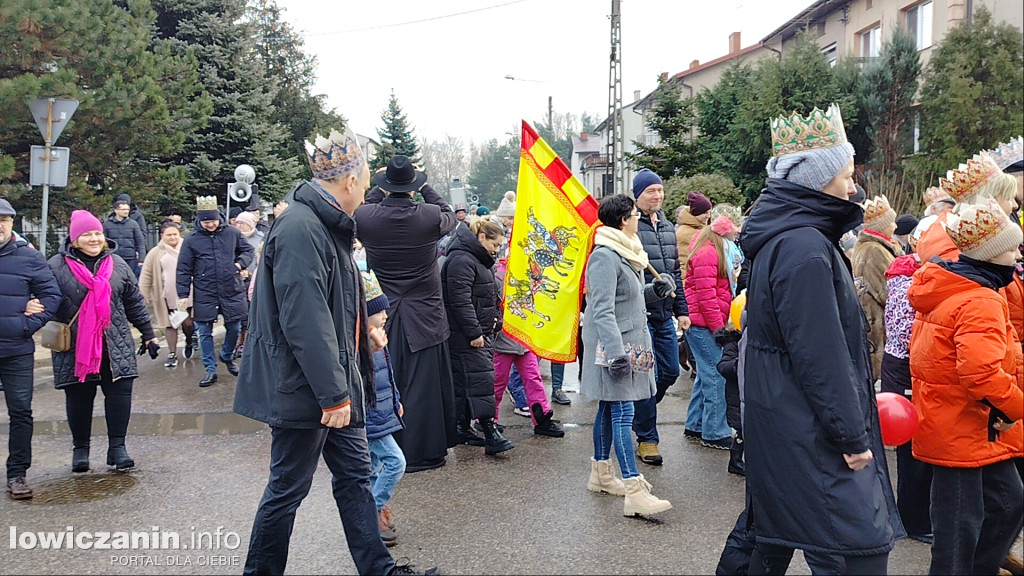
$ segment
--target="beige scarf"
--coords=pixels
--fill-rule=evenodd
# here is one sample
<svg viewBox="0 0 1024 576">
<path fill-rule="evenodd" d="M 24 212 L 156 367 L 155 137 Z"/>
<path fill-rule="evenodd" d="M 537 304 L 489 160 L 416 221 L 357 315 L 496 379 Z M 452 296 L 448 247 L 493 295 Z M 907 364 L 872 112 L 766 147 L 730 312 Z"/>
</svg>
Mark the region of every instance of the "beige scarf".
<svg viewBox="0 0 1024 576">
<path fill-rule="evenodd" d="M 638 236 L 628 236 L 620 230 L 609 226 L 602 226 L 596 229 L 594 241 L 595 246 L 603 246 L 611 248 L 624 259 L 635 271 L 642 271 L 647 268 L 649 261 L 648 257 Z"/>
</svg>

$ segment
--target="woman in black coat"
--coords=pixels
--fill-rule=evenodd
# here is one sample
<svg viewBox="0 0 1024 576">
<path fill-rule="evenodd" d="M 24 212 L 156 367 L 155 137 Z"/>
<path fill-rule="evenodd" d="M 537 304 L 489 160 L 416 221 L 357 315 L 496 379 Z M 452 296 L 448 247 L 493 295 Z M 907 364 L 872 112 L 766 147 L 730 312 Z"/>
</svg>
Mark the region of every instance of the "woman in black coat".
<svg viewBox="0 0 1024 576">
<path fill-rule="evenodd" d="M 504 239 L 502 228 L 493 222 L 481 221 L 468 228 L 458 227 L 441 272 L 445 308 L 450 328 L 448 344 L 456 397 L 456 413 L 458 442 L 476 446 L 485 446 L 485 454 L 492 455 L 512 449 L 514 444 L 501 436 L 494 422 L 496 404 L 494 392 L 493 337 L 501 328 L 496 282 L 491 268 L 494 264 L 494 258 Z M 479 436 L 470 426 L 471 419 L 479 419 L 486 437 Z"/>
<path fill-rule="evenodd" d="M 126 452 L 125 441 L 131 410 L 132 381 L 138 376 L 134 342 L 129 326 L 129 322 L 139 330 L 153 358 L 158 347 L 144 298 L 138 288 L 135 273 L 121 257 L 114 254 L 115 246 L 105 239 L 100 221 L 85 210 L 72 212 L 69 235 L 59 253 L 48 261 L 64 297 L 53 319 L 71 325 L 71 347 L 65 352 L 52 351 L 55 387 L 65 390 L 67 417 L 73 440 L 72 472 L 89 471 L 89 453 L 94 401 L 97 387 L 102 388 L 108 437 L 107 464 L 120 471 L 134 467 L 134 462 Z M 93 298 L 109 292 L 109 298 Z"/>
</svg>

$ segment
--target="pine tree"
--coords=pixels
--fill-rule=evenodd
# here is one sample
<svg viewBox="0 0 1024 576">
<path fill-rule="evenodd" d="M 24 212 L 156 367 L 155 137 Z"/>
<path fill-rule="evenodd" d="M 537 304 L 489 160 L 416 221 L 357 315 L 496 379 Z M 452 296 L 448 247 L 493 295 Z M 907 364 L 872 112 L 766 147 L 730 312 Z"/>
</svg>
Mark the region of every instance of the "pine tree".
<svg viewBox="0 0 1024 576">
<path fill-rule="evenodd" d="M 173 194 L 184 185 L 184 172 L 171 161 L 182 149 L 187 136 L 202 125 L 209 110 L 198 81 L 198 62 L 189 51 L 174 53 L 152 45 L 150 31 L 157 17 L 148 0 L 85 2 L 78 0 L 23 1 L 0 0 L 0 71 L 0 192 L 19 207 L 19 213 L 30 217 L 40 214 L 41 189 L 28 189 L 29 146 L 43 143 L 24 101 L 47 96 L 78 99 L 81 104 L 56 144 L 72 149 L 68 187 L 50 194 L 50 226 L 64 226 L 71 209 L 85 208 L 105 217 L 116 194 L 129 193 L 142 208 L 150 208 L 156 200 Z"/>
<path fill-rule="evenodd" d="M 517 187 L 519 162 L 519 146 L 518 139 L 510 139 L 503 143 L 499 143 L 497 139 L 491 139 L 484 147 L 477 162 L 473 164 L 467 182 L 477 196 L 480 205 L 487 206 L 492 209 L 496 209 L 506 191 L 515 191 Z"/>
<path fill-rule="evenodd" d="M 376 131 L 382 143 L 370 164 L 371 172 L 386 166 L 393 155 L 405 155 L 414 163 L 420 162 L 420 148 L 406 117 L 399 104 L 393 90 L 392 90 L 387 108 L 382 112 L 381 117 L 384 127 Z"/>
<path fill-rule="evenodd" d="M 923 79 L 920 98 L 921 118 L 920 145 L 925 154 L 916 156 L 914 164 L 919 178 L 933 186 L 936 177 L 955 167 L 980 150 L 994 147 L 1000 142 L 1024 132 L 1024 64 L 1024 36 L 1020 30 L 1008 24 L 995 24 L 986 6 L 978 5 L 971 21 L 962 22 L 948 32 L 941 44 L 934 48 Z"/>
<path fill-rule="evenodd" d="M 305 53 L 303 38 L 283 19 L 282 10 L 275 0 L 256 0 L 249 12 L 255 29 L 256 55 L 262 64 L 266 78 L 275 84 L 276 91 L 272 100 L 270 122 L 287 129 L 289 136 L 282 148 L 274 151 L 281 158 L 295 157 L 304 158 L 303 140 L 313 138 L 315 134 L 328 134 L 332 128 L 340 130 L 346 121 L 342 116 L 327 108 L 325 95 L 312 93 L 316 75 L 316 58 Z M 311 173 L 307 162 L 301 161 L 304 178 L 310 177 Z"/>
<path fill-rule="evenodd" d="M 234 180 L 233 171 L 238 164 L 251 164 L 256 171 L 261 197 L 273 200 L 284 195 L 301 176 L 300 157 L 293 154 L 286 127 L 274 123 L 273 102 L 278 90 L 277 84 L 266 76 L 266 70 L 256 54 L 255 25 L 245 19 L 246 0 L 154 0 L 158 15 L 155 33 L 159 44 L 168 44 L 174 52 L 194 51 L 200 63 L 200 76 L 214 106 L 207 129 L 191 134 L 178 161 L 188 172 L 187 196 L 214 195 L 226 201 L 226 184 Z M 193 205 L 180 207 L 190 213 L 195 210 Z"/>
<path fill-rule="evenodd" d="M 898 211 L 903 211 L 908 205 L 909 200 L 903 173 L 903 158 L 913 151 L 908 149 L 908 132 L 913 126 L 913 100 L 917 90 L 921 68 L 915 38 L 900 26 L 894 26 L 892 34 L 882 45 L 879 56 L 865 68 L 863 75 L 863 106 L 867 122 L 866 131 L 871 141 L 870 164 L 866 175 L 870 184 L 872 194 L 884 194 Z"/>
<path fill-rule="evenodd" d="M 682 99 L 678 87 L 666 82 L 660 82 L 654 94 L 656 101 L 647 127 L 658 135 L 658 143 L 634 142 L 636 152 L 626 154 L 627 159 L 639 168 L 648 168 L 657 173 L 664 179 L 676 176 L 688 176 L 700 172 L 699 159 L 699 142 L 693 136 L 693 130 L 697 125 L 695 99 Z"/>
</svg>

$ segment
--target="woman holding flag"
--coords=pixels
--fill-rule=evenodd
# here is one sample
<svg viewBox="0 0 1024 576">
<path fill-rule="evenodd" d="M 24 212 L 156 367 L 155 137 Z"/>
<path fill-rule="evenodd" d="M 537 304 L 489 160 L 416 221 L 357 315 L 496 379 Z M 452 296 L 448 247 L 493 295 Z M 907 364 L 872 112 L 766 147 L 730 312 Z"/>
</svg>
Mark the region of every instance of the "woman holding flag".
<svg viewBox="0 0 1024 576">
<path fill-rule="evenodd" d="M 671 503 L 650 494 L 651 486 L 637 470 L 632 439 L 633 401 L 651 398 L 655 394 L 654 359 L 651 337 L 646 320 L 646 303 L 670 296 L 675 286 L 674 280 L 662 277 L 647 285 L 642 284 L 641 275 L 648 265 L 648 257 L 637 235 L 639 216 L 633 197 L 614 195 L 601 201 L 597 216 L 604 225 L 596 229 L 594 240 L 595 247 L 585 268 L 587 313 L 583 321 L 584 357 L 580 392 L 599 401 L 593 430 L 594 454 L 588 490 L 625 496 L 624 516 L 656 514 L 673 508 Z M 613 443 L 623 478 L 617 478 L 609 458 Z"/>
</svg>

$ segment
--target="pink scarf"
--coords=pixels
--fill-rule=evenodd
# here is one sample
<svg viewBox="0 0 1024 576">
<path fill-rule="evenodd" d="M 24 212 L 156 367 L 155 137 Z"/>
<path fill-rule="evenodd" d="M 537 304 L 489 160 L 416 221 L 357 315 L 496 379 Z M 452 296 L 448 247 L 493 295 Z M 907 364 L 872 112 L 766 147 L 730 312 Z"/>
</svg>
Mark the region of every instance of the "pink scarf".
<svg viewBox="0 0 1024 576">
<path fill-rule="evenodd" d="M 99 374 L 104 342 L 104 330 L 111 325 L 111 287 L 109 282 L 113 269 L 113 257 L 107 257 L 102 260 L 95 277 L 84 265 L 69 257 L 64 257 L 74 277 L 87 289 L 87 293 L 80 307 L 75 352 L 75 376 L 83 383 L 89 374 Z"/>
</svg>

